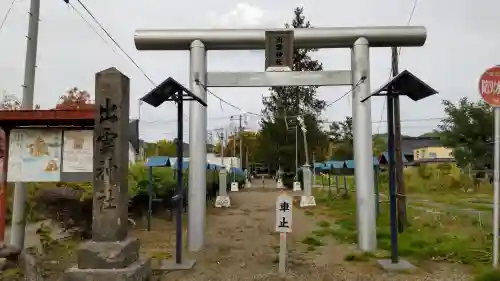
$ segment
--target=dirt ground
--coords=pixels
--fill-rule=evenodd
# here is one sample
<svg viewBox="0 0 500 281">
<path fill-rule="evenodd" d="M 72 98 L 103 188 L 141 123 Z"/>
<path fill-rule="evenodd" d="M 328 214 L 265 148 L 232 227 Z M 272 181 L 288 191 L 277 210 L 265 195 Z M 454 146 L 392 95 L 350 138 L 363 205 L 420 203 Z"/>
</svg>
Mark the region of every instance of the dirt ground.
<svg viewBox="0 0 500 281">
<path fill-rule="evenodd" d="M 274 182 L 269 181 L 266 188 L 257 187 L 230 193 L 232 204 L 231 209 L 217 209 L 208 207 L 205 248 L 202 252 L 190 257 L 197 261 L 194 269 L 164 273 L 156 277 L 162 280 L 176 280 L 180 281 L 197 280 L 279 280 L 277 265 L 279 245 L 279 234 L 274 232 L 275 222 L 275 200 L 279 192 L 274 188 Z M 321 245 L 311 246 L 303 242 L 317 227 L 317 221 L 325 219 L 321 214 L 321 207 L 304 210 L 294 206 L 293 215 L 293 231 L 288 237 L 288 270 L 285 280 L 308 280 L 312 281 L 343 280 L 406 280 L 410 281 L 417 280 L 472 280 L 458 266 L 441 263 L 430 263 L 422 266 L 414 273 L 388 274 L 378 268 L 375 260 L 355 262 L 344 261 L 345 256 L 356 251 L 356 245 L 341 245 L 329 237 L 322 238 Z M 175 236 L 172 223 L 159 219 L 154 219 L 152 232 L 143 231 L 140 224 L 131 234 L 140 238 L 143 245 L 141 250 L 159 260 L 172 257 Z M 296 196 L 301 194 L 290 194 Z"/>
</svg>

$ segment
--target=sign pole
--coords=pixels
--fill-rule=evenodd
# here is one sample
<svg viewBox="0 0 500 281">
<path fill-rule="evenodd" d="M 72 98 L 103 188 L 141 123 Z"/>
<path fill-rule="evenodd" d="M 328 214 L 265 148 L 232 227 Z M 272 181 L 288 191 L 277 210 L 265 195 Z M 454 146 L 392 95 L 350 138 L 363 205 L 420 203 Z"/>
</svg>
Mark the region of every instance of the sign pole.
<svg viewBox="0 0 500 281">
<path fill-rule="evenodd" d="M 498 265 L 499 255 L 499 218 L 500 214 L 499 210 L 500 200 L 500 66 L 495 66 L 486 70 L 481 76 L 479 80 L 479 91 L 482 98 L 488 104 L 493 107 L 494 115 L 494 178 L 493 221 L 493 245 L 492 264 L 495 269 Z"/>
<path fill-rule="evenodd" d="M 280 236 L 280 243 L 279 262 L 279 273 L 284 275 L 285 273 L 286 275 L 287 252 L 287 234 L 286 232 L 282 232 Z"/>
<path fill-rule="evenodd" d="M 280 233 L 280 240 L 279 261 L 279 265 L 278 267 L 280 275 L 286 275 L 287 253 L 287 233 L 292 231 L 292 213 L 293 203 L 292 198 L 285 193 L 283 193 L 277 197 L 276 204 L 276 232 Z"/>
<path fill-rule="evenodd" d="M 494 110 L 494 187 L 493 226 L 493 267 L 498 267 L 499 251 L 499 218 L 500 184 L 500 107 L 495 107 Z"/>
</svg>

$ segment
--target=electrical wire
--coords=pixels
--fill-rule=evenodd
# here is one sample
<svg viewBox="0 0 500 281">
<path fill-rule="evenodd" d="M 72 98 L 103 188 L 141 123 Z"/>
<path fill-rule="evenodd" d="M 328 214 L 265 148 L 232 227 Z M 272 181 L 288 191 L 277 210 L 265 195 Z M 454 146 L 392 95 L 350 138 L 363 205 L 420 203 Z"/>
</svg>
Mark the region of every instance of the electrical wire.
<svg viewBox="0 0 500 281">
<path fill-rule="evenodd" d="M 80 5 L 94 21 L 99 27 L 106 35 L 120 50 L 130 61 L 143 75 L 146 79 L 150 81 L 152 85 L 157 86 L 157 85 L 146 73 L 138 64 L 121 46 L 114 38 L 103 26 L 86 6 L 81 0 L 76 0 Z"/>
<path fill-rule="evenodd" d="M 415 14 L 416 9 L 419 3 L 419 0 L 414 0 L 414 4 L 411 11 L 406 25 L 410 25 L 411 22 Z M 382 107 L 380 120 L 384 119 L 383 118 L 385 108 L 387 101 L 387 96 L 386 96 Z M 389 69 L 389 76 L 388 80 L 390 80 L 392 75 L 392 64 L 391 67 Z M 399 47 L 398 50 L 398 57 L 400 56 L 402 49 L 402 47 Z M 380 124 L 377 126 L 377 134 L 379 134 L 380 130 L 380 125 L 382 123 L 378 123 Z"/>
<path fill-rule="evenodd" d="M 325 106 L 325 109 L 336 103 L 341 100 L 352 92 L 360 85 L 365 82 L 366 78 L 364 75 L 350 90 L 345 93 L 340 97 L 333 101 L 329 103 Z"/>
<path fill-rule="evenodd" d="M 12 0 L 12 1 L 5 15 L 0 24 L 0 31 L 1 31 L 5 24 L 14 6 L 14 5 L 17 0 Z"/>
<path fill-rule="evenodd" d="M 97 25 L 114 44 L 129 60 L 141 73 L 153 86 L 154 89 L 157 85 L 138 63 L 128 54 L 114 38 L 111 34 L 100 22 L 96 17 L 84 3 L 80 0 L 76 0 L 78 3 L 93 20 Z M 97 31 L 70 2 L 70 0 L 62 0 L 67 4 L 71 5 L 72 8 L 77 11 L 79 15 L 99 37 L 107 43 L 108 43 Z M 177 104 L 174 103 L 174 105 L 177 109 Z M 187 119 L 187 117 L 184 113 L 184 118 Z M 115 53 L 116 52 L 113 47 L 112 49 Z M 141 104 L 140 100 L 138 104 Z"/>
<path fill-rule="evenodd" d="M 219 100 L 220 102 L 225 104 L 237 110 L 246 114 L 262 117 L 262 115 L 261 114 L 245 111 L 239 107 L 225 100 L 210 90 L 207 85 L 205 85 L 198 79 L 194 79 L 195 83 L 200 87 L 202 87 L 205 91 L 213 96 Z M 223 111 L 223 109 L 221 104 L 221 108 Z"/>
<path fill-rule="evenodd" d="M 72 3 L 68 2 L 68 3 L 74 12 L 75 11 L 78 15 L 87 25 L 96 35 L 100 37 L 102 41 L 116 53 L 116 51 L 114 47 L 110 44 L 109 43 L 98 31 L 83 15 Z"/>
</svg>

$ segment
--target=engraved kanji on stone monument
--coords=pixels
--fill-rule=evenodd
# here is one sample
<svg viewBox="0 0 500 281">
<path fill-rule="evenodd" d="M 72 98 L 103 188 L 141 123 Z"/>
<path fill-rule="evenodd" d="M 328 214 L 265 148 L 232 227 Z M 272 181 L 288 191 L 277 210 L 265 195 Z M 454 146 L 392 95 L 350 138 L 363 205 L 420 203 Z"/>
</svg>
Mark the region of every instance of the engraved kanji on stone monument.
<svg viewBox="0 0 500 281">
<path fill-rule="evenodd" d="M 94 133 L 94 171 L 93 188 L 94 192 L 93 241 L 116 241 L 124 239 L 127 233 L 128 203 L 128 189 L 127 185 L 128 159 L 129 91 L 129 79 L 117 70 L 112 68 L 96 74 L 96 109 Z"/>
</svg>

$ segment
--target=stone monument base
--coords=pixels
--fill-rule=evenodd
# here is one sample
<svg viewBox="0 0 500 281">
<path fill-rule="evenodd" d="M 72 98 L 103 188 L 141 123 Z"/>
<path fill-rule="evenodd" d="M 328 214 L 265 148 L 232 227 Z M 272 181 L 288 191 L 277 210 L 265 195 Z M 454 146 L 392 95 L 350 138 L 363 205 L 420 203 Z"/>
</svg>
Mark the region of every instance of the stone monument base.
<svg viewBox="0 0 500 281">
<path fill-rule="evenodd" d="M 230 207 L 230 197 L 227 195 L 220 195 L 216 197 L 215 206 L 217 208 L 227 207 L 226 208 Z"/>
<path fill-rule="evenodd" d="M 142 281 L 149 280 L 151 273 L 151 263 L 150 258 L 139 257 L 139 253 L 140 243 L 138 239 L 128 237 L 121 241 L 112 242 L 88 241 L 81 244 L 77 253 L 77 265 L 69 269 L 63 274 L 62 281 L 116 281 L 120 280 L 129 281 Z"/>
<path fill-rule="evenodd" d="M 67 270 L 62 276 L 61 281 L 104 281 L 102 280 L 111 281 L 146 281 L 150 279 L 151 273 L 151 262 L 149 258 L 140 258 L 125 268 L 109 269 L 82 269 L 75 266 Z"/>
<path fill-rule="evenodd" d="M 301 196 L 300 203 L 300 207 L 307 207 L 316 206 L 315 197 L 311 195 L 312 196 Z"/>
</svg>

